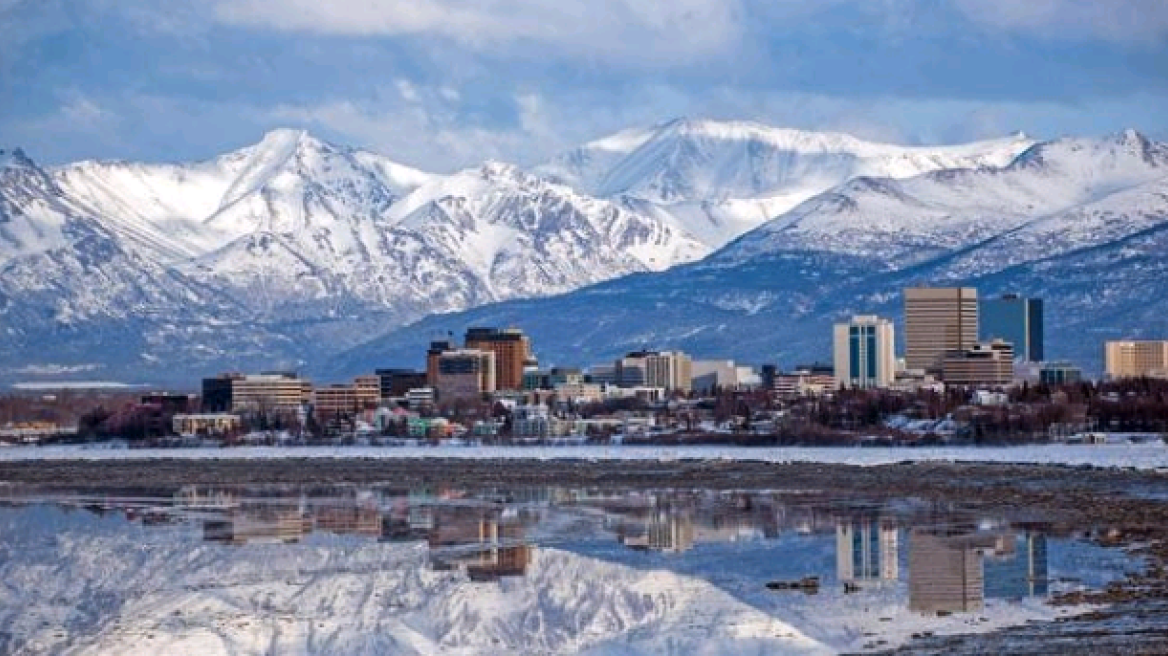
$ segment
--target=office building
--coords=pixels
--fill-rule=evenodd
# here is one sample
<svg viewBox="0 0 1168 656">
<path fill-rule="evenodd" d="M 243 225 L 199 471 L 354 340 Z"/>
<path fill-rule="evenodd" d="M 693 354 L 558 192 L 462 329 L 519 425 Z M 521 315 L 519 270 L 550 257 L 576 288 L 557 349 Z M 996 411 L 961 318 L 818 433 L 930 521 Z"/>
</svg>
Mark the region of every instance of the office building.
<svg viewBox="0 0 1168 656">
<path fill-rule="evenodd" d="M 382 400 L 394 398 L 403 398 L 410 389 L 418 388 L 427 386 L 428 377 L 427 372 L 421 372 L 408 369 L 376 369 L 375 374 L 379 379 L 380 396 Z"/>
<path fill-rule="evenodd" d="M 1015 357 L 1020 360 L 1031 362 L 1040 362 L 1045 359 L 1044 346 L 1044 305 L 1042 299 L 1021 297 L 1015 294 L 1009 294 L 999 298 L 981 300 L 978 305 L 979 340 L 985 342 L 1001 339 L 1014 345 Z"/>
<path fill-rule="evenodd" d="M 448 340 L 439 340 L 431 342 L 427 351 L 426 362 L 426 382 L 428 386 L 432 387 L 436 386 L 438 377 L 438 359 L 444 353 L 456 350 L 456 347 L 452 341 Z"/>
<path fill-rule="evenodd" d="M 1105 343 L 1105 374 L 1112 379 L 1147 377 L 1168 377 L 1168 341 L 1164 340 L 1146 341 L 1109 341 Z"/>
<path fill-rule="evenodd" d="M 298 410 L 306 403 L 311 401 L 313 389 L 311 382 L 300 378 L 295 373 L 266 373 L 258 375 L 249 375 L 232 379 L 232 412 L 251 411 L 265 412 L 270 411 L 284 412 Z"/>
<path fill-rule="evenodd" d="M 834 374 L 838 385 L 850 388 L 886 388 L 894 381 L 896 370 L 894 327 L 891 321 L 871 315 L 853 316 L 849 322 L 836 324 L 834 328 Z"/>
<path fill-rule="evenodd" d="M 712 393 L 716 390 L 732 390 L 737 388 L 739 384 L 739 368 L 733 360 L 694 360 L 691 365 L 691 388 L 699 393 L 706 394 Z"/>
<path fill-rule="evenodd" d="M 233 407 L 232 398 L 232 389 L 234 380 L 242 377 L 242 374 L 232 373 L 226 373 L 215 377 L 202 379 L 202 395 L 201 404 L 203 413 L 223 413 L 231 411 Z"/>
<path fill-rule="evenodd" d="M 339 416 L 353 416 L 366 409 L 376 408 L 381 398 L 381 378 L 375 375 L 358 377 L 351 384 L 338 384 L 315 388 L 313 395 L 313 412 L 319 419 Z"/>
<path fill-rule="evenodd" d="M 775 375 L 773 391 L 778 398 L 789 399 L 804 396 L 818 396 L 837 387 L 833 366 L 819 363 L 808 365 L 797 365 L 791 372 L 781 372 Z"/>
<path fill-rule="evenodd" d="M 663 351 L 640 351 L 630 353 L 615 362 L 616 383 L 621 387 L 628 388 L 644 387 L 664 389 L 668 391 L 690 391 L 692 382 L 692 361 L 689 356 L 681 352 Z"/>
<path fill-rule="evenodd" d="M 439 401 L 444 403 L 459 400 L 479 400 L 483 394 L 497 391 L 495 352 L 475 349 L 461 349 L 442 353 L 437 359 L 437 379 L 436 390 Z"/>
<path fill-rule="evenodd" d="M 1056 385 L 1072 384 L 1081 382 L 1083 378 L 1082 369 L 1070 363 L 1064 362 L 1044 363 L 1039 369 L 1038 374 L 1038 382 L 1047 385 L 1058 386 Z"/>
<path fill-rule="evenodd" d="M 1014 354 L 1012 345 L 1001 340 L 994 340 L 993 342 L 976 344 L 969 348 L 945 352 L 941 364 L 941 379 L 947 385 L 970 386 L 978 385 L 1001 386 L 1012 384 L 1014 373 Z"/>
<path fill-rule="evenodd" d="M 972 346 L 978 341 L 978 309 L 976 288 L 940 288 L 916 287 L 904 289 L 905 321 L 906 368 L 916 370 L 936 370 L 945 352 L 963 350 Z"/>
<path fill-rule="evenodd" d="M 524 370 L 534 363 L 531 351 L 529 338 L 519 329 L 471 328 L 466 332 L 465 345 L 467 349 L 477 350 L 494 353 L 496 370 L 496 388 L 500 390 L 523 390 Z"/>
</svg>

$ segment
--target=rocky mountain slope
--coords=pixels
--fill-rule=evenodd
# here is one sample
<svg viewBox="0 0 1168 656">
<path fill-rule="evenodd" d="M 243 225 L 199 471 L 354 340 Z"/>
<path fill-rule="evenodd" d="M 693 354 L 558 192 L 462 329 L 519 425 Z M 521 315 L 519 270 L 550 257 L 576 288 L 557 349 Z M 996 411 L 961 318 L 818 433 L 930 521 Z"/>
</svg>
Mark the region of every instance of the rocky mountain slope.
<svg viewBox="0 0 1168 656">
<path fill-rule="evenodd" d="M 334 361 L 332 369 L 344 370 L 362 357 L 407 362 L 429 336 L 473 324 L 520 324 L 529 330 L 544 361 L 587 364 L 639 347 L 683 348 L 701 356 L 725 355 L 749 362 L 777 361 L 788 366 L 831 355 L 827 331 L 832 322 L 851 313 L 879 313 L 900 319 L 902 287 L 920 283 L 977 285 L 984 296 L 1010 291 L 1046 298 L 1048 354 L 1073 359 L 1098 372 L 1104 338 L 1166 335 L 1164 286 L 1168 268 L 1168 147 L 1130 131 L 1104 139 L 1065 139 L 1033 145 L 1005 167 L 938 171 L 906 179 L 859 177 L 813 198 L 735 241 L 703 261 L 654 275 L 637 275 L 552 298 L 486 306 L 467 313 L 432 318 L 371 343 Z M 580 326 L 582 312 L 590 319 Z"/>
</svg>

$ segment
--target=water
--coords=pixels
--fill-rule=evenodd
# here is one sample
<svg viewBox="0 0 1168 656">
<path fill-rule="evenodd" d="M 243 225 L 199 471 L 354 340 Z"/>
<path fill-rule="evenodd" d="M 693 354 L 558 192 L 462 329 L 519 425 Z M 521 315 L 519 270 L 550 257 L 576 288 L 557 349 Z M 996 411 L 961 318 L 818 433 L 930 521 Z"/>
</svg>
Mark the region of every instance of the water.
<svg viewBox="0 0 1168 656">
<path fill-rule="evenodd" d="M 883 648 L 931 634 L 983 632 L 1032 620 L 1049 620 L 1075 610 L 1045 603 L 1058 592 L 1102 586 L 1139 566 L 1122 552 L 1094 546 L 1072 528 L 977 515 L 909 498 L 878 504 L 806 490 L 740 493 L 704 491 L 610 491 L 564 488 L 471 491 L 438 486 L 418 489 L 283 486 L 9 492 L 0 513 L 0 653 L 761 653 L 826 653 Z"/>
</svg>

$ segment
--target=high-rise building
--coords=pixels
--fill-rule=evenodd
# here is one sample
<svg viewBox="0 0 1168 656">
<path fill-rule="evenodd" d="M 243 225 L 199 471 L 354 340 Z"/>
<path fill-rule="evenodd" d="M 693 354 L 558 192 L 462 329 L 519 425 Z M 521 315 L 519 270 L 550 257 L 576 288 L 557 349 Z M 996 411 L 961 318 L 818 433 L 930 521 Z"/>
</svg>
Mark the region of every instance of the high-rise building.
<svg viewBox="0 0 1168 656">
<path fill-rule="evenodd" d="M 943 288 L 916 287 L 904 289 L 905 315 L 906 368 L 916 370 L 936 370 L 945 352 L 967 349 L 977 342 L 978 330 L 978 315 L 977 292 L 975 288 Z"/>
<path fill-rule="evenodd" d="M 497 390 L 495 352 L 474 349 L 462 349 L 441 353 L 437 359 L 437 379 L 436 390 L 440 402 L 447 402 L 457 400 L 477 400 L 485 393 L 493 392 Z"/>
<path fill-rule="evenodd" d="M 893 382 L 896 370 L 894 328 L 891 321 L 870 315 L 852 317 L 849 322 L 836 324 L 834 328 L 834 374 L 838 385 L 853 388 L 885 388 Z"/>
<path fill-rule="evenodd" d="M 941 380 L 948 385 L 981 385 L 1004 386 L 1012 383 L 1014 376 L 1014 353 L 1012 345 L 999 339 L 988 343 L 980 343 L 964 349 L 949 351 L 943 355 L 941 363 Z"/>
<path fill-rule="evenodd" d="M 986 342 L 996 339 L 1001 339 L 1014 345 L 1015 357 L 1021 360 L 1031 362 L 1040 362 L 1045 360 L 1044 345 L 1044 305 L 1042 299 L 1021 297 L 1015 294 L 1010 294 L 994 299 L 980 300 L 978 310 L 979 340 Z"/>
<path fill-rule="evenodd" d="M 672 391 L 690 391 L 692 382 L 692 360 L 686 353 L 672 351 L 640 351 L 630 353 L 615 362 L 616 378 L 617 384 L 622 387 L 654 387 Z"/>
<path fill-rule="evenodd" d="M 1113 379 L 1143 377 L 1168 377 L 1168 339 L 1157 341 L 1109 341 L 1105 343 L 1105 372 L 1108 377 Z"/>
<path fill-rule="evenodd" d="M 519 329 L 511 328 L 506 329 L 488 328 L 470 328 L 465 335 L 465 348 L 493 352 L 497 369 L 497 390 L 523 390 L 523 379 L 525 368 L 531 364 L 532 358 L 529 338 Z"/>
</svg>

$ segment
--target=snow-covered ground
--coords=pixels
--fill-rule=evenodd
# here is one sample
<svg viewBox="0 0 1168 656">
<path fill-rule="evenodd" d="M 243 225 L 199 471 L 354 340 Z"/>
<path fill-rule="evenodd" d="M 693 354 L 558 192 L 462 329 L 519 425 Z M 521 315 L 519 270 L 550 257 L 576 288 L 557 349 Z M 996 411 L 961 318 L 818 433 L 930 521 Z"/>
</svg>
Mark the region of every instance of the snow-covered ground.
<svg viewBox="0 0 1168 656">
<path fill-rule="evenodd" d="M 0 448 L 0 461 L 85 459 L 89 460 L 169 458 L 183 459 L 292 458 L 366 458 L 411 459 L 419 458 L 635 460 L 671 460 L 694 459 L 782 462 L 806 462 L 869 466 L 911 461 L 1023 463 L 1078 465 L 1148 469 L 1168 469 L 1168 444 L 1155 443 L 1135 445 L 1040 445 L 1009 447 L 845 448 L 782 447 L 768 448 L 714 447 L 568 446 L 558 447 L 263 447 L 168 449 L 110 449 L 99 446 L 27 447 Z"/>
</svg>

